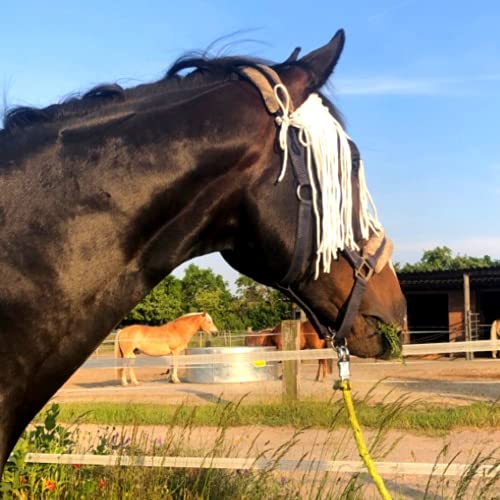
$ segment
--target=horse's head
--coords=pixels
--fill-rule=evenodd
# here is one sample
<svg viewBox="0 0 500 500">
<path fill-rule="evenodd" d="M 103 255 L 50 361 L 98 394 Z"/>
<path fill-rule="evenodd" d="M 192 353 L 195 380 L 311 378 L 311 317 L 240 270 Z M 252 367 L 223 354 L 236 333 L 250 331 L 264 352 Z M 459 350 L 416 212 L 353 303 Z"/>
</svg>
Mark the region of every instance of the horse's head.
<svg viewBox="0 0 500 500">
<path fill-rule="evenodd" d="M 383 357 L 389 352 L 389 346 L 387 340 L 379 330 L 380 322 L 389 325 L 394 325 L 402 332 L 406 308 L 406 302 L 391 264 L 389 262 L 380 272 L 373 275 L 368 282 L 365 290 L 356 316 L 353 323 L 351 333 L 347 338 L 347 345 L 352 353 L 364 357 Z M 332 267 L 330 273 L 320 275 L 316 281 L 306 280 L 298 284 L 294 291 L 297 295 L 313 313 L 315 317 L 309 317 L 317 330 L 328 328 L 338 329 L 348 304 L 355 279 L 353 268 L 346 258 L 342 257 Z"/>
<path fill-rule="evenodd" d="M 264 329 L 257 332 L 252 333 L 248 333 L 245 337 L 244 342 L 245 346 L 250 347 L 254 347 L 265 346 L 269 336 L 273 329 L 267 328 L 269 329 Z"/>
<path fill-rule="evenodd" d="M 212 318 L 209 313 L 205 312 L 204 312 L 200 314 L 200 324 L 199 328 L 204 332 L 208 334 L 215 334 L 219 331 L 218 330 Z"/>
<path fill-rule="evenodd" d="M 246 219 L 252 223 L 244 226 L 233 250 L 223 252 L 223 256 L 233 267 L 261 282 L 279 289 L 302 307 L 323 339 L 336 331 L 346 337 L 351 353 L 362 356 L 384 356 L 389 344 L 378 331 L 379 322 L 394 326 L 402 331 L 406 310 L 406 303 L 390 259 L 391 243 L 384 239 L 382 227 L 375 215 L 369 215 L 367 208 L 370 199 L 366 188 L 360 156 L 356 146 L 338 126 L 330 140 L 340 148 L 343 140 L 349 152 L 348 176 L 343 173 L 341 153 L 330 177 L 338 177 L 336 186 L 316 171 L 315 182 L 294 164 L 293 147 L 288 149 L 288 165 L 283 167 L 283 145 L 274 140 L 267 149 L 264 140 L 258 171 L 249 176 L 245 202 Z M 288 91 L 290 101 L 297 109 L 328 80 L 340 56 L 344 42 L 344 33 L 340 30 L 328 44 L 296 61 L 296 53 L 284 63 L 272 67 Z M 336 190 L 341 193 L 336 199 L 336 205 L 352 207 L 342 221 L 335 217 L 330 218 L 330 225 L 324 223 L 326 210 L 322 206 L 316 207 L 315 218 L 311 204 L 314 196 L 313 181 L 317 191 Z M 331 261 L 326 266 L 316 263 L 317 255 L 327 240 L 329 231 L 337 231 L 344 239 L 330 255 Z M 272 135 L 280 134 L 268 113 L 266 124 L 264 105 L 260 124 L 254 126 L 259 130 L 269 130 Z M 341 120 L 333 105 L 321 96 L 322 103 L 336 119 L 338 124 Z M 272 100 L 271 92 L 260 89 L 261 98 Z M 277 184 L 276 180 L 282 167 L 287 169 Z M 281 116 L 277 119 L 278 127 L 284 122 Z M 350 239 L 345 235 L 350 231 Z M 301 141 L 300 134 L 296 143 Z"/>
</svg>

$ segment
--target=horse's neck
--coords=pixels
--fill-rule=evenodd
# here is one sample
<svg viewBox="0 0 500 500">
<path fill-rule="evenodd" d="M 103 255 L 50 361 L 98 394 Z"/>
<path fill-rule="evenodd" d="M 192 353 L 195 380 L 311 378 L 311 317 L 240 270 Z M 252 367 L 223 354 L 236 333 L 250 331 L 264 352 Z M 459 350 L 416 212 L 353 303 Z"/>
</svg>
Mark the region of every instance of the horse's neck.
<svg viewBox="0 0 500 500">
<path fill-rule="evenodd" d="M 185 318 L 180 318 L 173 323 L 178 334 L 182 336 L 189 341 L 200 328 L 201 324 L 201 320 L 199 315 L 195 315 Z"/>
<path fill-rule="evenodd" d="M 26 158 L 16 158 L 19 167 L 1 188 L 0 213 L 15 213 L 0 238 L 0 250 L 5 257 L 0 263 L 0 271 L 4 286 L 0 291 L 0 303 L 22 304 L 27 310 L 19 311 L 16 327 L 20 340 L 41 329 L 51 333 L 39 341 L 45 344 L 39 356 L 59 345 L 58 339 L 78 331 L 87 354 L 140 299 L 179 264 L 195 256 L 231 247 L 236 216 L 240 201 L 241 183 L 234 182 L 233 168 L 237 168 L 250 143 L 238 130 L 237 113 L 231 112 L 227 123 L 223 112 L 213 117 L 214 105 L 201 99 L 178 110 L 147 110 L 121 122 L 85 123 L 81 129 L 57 134 L 35 152 L 29 151 Z M 30 198 L 18 200 L 26 185 L 30 186 Z M 258 134 L 253 127 L 247 134 Z"/>
</svg>

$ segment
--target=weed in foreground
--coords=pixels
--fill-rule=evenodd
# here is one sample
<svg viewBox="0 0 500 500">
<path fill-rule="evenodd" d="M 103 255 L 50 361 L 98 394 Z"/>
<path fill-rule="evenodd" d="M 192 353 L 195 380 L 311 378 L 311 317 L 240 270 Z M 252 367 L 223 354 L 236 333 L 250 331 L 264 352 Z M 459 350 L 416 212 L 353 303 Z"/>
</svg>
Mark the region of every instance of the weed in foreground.
<svg viewBox="0 0 500 500">
<path fill-rule="evenodd" d="M 130 428 L 106 427 L 86 442 L 75 424 L 69 427 L 58 423 L 60 409 L 58 405 L 53 405 L 47 409 L 41 422 L 27 430 L 16 447 L 0 484 L 1 498 L 45 499 L 103 498 L 116 499 L 140 498 L 197 500 L 202 499 L 252 499 L 256 498 L 289 499 L 343 499 L 348 500 L 372 498 L 373 489 L 365 474 L 355 474 L 351 477 L 333 472 L 321 472 L 306 460 L 306 453 L 301 457 L 295 471 L 281 471 L 281 467 L 300 438 L 301 430 L 297 430 L 290 439 L 277 448 L 257 450 L 255 437 L 245 455 L 254 457 L 254 464 L 247 469 L 234 471 L 209 467 L 215 457 L 237 456 L 239 450 L 227 440 L 227 431 L 234 423 L 241 405 L 241 401 L 235 403 L 220 404 L 217 434 L 209 450 L 197 446 L 196 407 L 187 409 L 180 407 L 161 437 L 146 433 L 137 425 Z M 440 475 L 433 473 L 428 481 L 423 498 L 493 498 L 500 479 L 500 461 L 493 454 L 486 456 L 478 455 L 459 480 L 451 482 L 444 472 Z M 139 458 L 143 456 L 170 457 L 203 456 L 205 468 L 142 467 L 35 464 L 25 463 L 28 452 L 59 453 L 84 453 Z M 376 459 L 382 460 L 392 448 L 393 443 L 384 443 L 385 434 L 399 411 L 406 411 L 405 405 L 400 401 L 386 409 L 370 447 Z M 324 445 L 320 460 L 344 459 L 342 455 L 350 436 L 346 431 L 333 452 Z M 342 409 L 331 409 L 328 431 L 332 433 L 342 427 L 344 417 Z M 482 465 L 497 464 L 487 476 L 482 470 Z M 394 485 L 395 498 L 405 498 Z M 441 461 L 447 454 L 444 449 L 435 462 Z M 457 457 L 452 457 L 450 466 Z"/>
</svg>

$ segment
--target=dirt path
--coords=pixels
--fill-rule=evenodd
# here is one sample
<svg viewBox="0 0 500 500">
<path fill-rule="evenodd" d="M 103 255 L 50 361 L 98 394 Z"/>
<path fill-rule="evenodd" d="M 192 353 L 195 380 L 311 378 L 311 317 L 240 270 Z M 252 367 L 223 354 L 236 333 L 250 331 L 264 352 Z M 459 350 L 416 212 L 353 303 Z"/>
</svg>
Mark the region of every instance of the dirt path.
<svg viewBox="0 0 500 500">
<path fill-rule="evenodd" d="M 320 429 L 304 430 L 298 434 L 294 429 L 287 427 L 246 426 L 227 429 L 221 441 L 219 431 L 212 427 L 199 427 L 191 429 L 144 426 L 136 427 L 125 426 L 115 429 L 106 429 L 107 433 L 126 440 L 131 436 L 146 449 L 154 446 L 156 450 L 164 443 L 169 443 L 170 450 L 182 449 L 186 451 L 181 455 L 203 457 L 218 444 L 219 456 L 229 457 L 254 458 L 260 457 L 273 459 L 286 448 L 284 459 L 297 461 L 360 460 L 350 429 L 331 431 Z M 463 429 L 444 437 L 430 437 L 395 431 L 388 432 L 377 446 L 373 458 L 379 462 L 416 463 L 471 464 L 479 456 L 488 457 L 484 464 L 500 463 L 500 452 L 498 448 L 500 441 L 500 430 L 467 430 Z M 384 473 L 384 479 L 395 498 L 422 499 L 430 476 L 397 473 Z M 299 480 L 303 487 L 303 497 L 307 498 L 311 488 L 316 489 L 322 477 L 309 472 L 276 472 L 283 478 Z M 436 474 L 431 483 L 431 493 L 440 492 L 432 498 L 453 498 L 453 491 L 460 477 L 443 478 Z M 98 432 L 103 432 L 103 427 L 94 425 L 82 425 L 80 429 L 81 442 L 88 445 L 89 439 L 95 443 Z M 343 489 L 351 475 L 331 473 L 328 480 L 328 485 Z M 360 480 L 365 486 L 363 499 L 379 498 L 369 477 L 363 474 Z M 368 444 L 375 440 L 375 431 L 366 431 L 365 436 Z M 179 452 L 165 451 L 165 455 L 179 456 Z M 487 498 L 496 498 L 500 493 L 498 489 Z M 476 496 L 471 493 L 462 498 L 475 500 Z"/>
<path fill-rule="evenodd" d="M 349 428 L 330 431 L 323 429 L 308 429 L 297 432 L 293 427 L 241 426 L 224 429 L 223 444 L 224 456 L 241 457 L 256 457 L 262 455 L 270 459 L 283 446 L 289 446 L 286 455 L 288 459 L 298 460 L 302 458 L 309 460 L 358 460 L 359 455 Z M 496 430 L 462 429 L 445 436 L 425 436 L 413 433 L 392 430 L 386 433 L 372 458 L 389 462 L 434 463 L 441 452 L 440 462 L 447 462 L 456 456 L 455 463 L 470 463 L 478 453 L 500 461 L 500 429 Z M 115 428 L 99 425 L 86 424 L 78 426 L 82 443 L 89 443 L 96 439 L 97 431 L 106 432 L 112 435 L 116 434 L 125 439 L 135 435 L 135 439 L 146 447 L 150 445 L 158 446 L 163 443 L 171 442 L 174 449 L 178 443 L 194 454 L 201 456 L 213 449 L 220 432 L 217 428 L 204 426 L 187 429 L 179 427 L 155 426 L 120 426 Z M 365 429 L 364 434 L 368 446 L 375 438 L 377 432 Z"/>
</svg>

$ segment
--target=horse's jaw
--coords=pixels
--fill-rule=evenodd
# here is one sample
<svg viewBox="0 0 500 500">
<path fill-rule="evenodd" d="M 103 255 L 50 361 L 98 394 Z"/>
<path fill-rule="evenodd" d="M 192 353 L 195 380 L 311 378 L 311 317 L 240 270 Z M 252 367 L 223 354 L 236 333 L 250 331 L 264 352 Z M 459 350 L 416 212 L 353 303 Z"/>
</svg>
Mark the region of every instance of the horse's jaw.
<svg viewBox="0 0 500 500">
<path fill-rule="evenodd" d="M 352 333 L 347 340 L 347 345 L 351 354 L 364 358 L 380 358 L 384 359 L 388 358 L 391 352 L 391 347 L 385 336 L 380 330 L 380 325 L 385 323 L 376 317 L 359 315 L 355 321 L 352 329 Z"/>
</svg>

